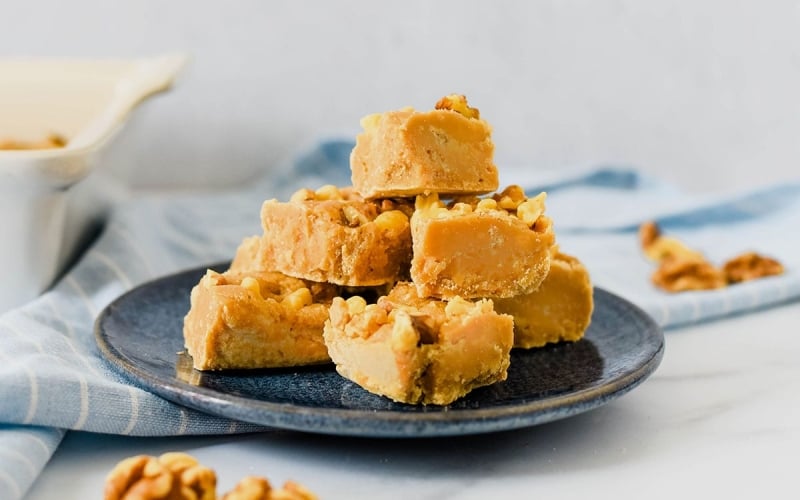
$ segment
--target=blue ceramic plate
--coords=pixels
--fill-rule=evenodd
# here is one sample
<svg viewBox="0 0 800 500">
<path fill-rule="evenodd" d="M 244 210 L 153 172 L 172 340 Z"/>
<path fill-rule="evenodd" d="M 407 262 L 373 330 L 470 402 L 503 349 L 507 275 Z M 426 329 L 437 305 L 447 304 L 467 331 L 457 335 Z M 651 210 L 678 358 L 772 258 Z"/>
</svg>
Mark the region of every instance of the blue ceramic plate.
<svg viewBox="0 0 800 500">
<path fill-rule="evenodd" d="M 212 414 L 273 427 L 328 434 L 363 436 L 414 437 L 476 434 L 531 426 L 575 415 L 603 405 L 634 388 L 656 369 L 663 355 L 664 339 L 660 328 L 641 310 L 623 299 L 599 289 L 595 290 L 595 308 L 592 324 L 582 341 L 537 349 L 513 351 L 507 381 L 472 391 L 465 397 L 446 407 L 401 404 L 368 392 L 337 374 L 331 365 L 303 368 L 206 373 L 193 370 L 190 358 L 183 352 L 182 321 L 189 307 L 189 292 L 206 270 L 200 268 L 165 277 L 142 285 L 123 295 L 104 310 L 96 322 L 96 338 L 101 351 L 117 370 L 135 383 L 171 401 Z"/>
</svg>

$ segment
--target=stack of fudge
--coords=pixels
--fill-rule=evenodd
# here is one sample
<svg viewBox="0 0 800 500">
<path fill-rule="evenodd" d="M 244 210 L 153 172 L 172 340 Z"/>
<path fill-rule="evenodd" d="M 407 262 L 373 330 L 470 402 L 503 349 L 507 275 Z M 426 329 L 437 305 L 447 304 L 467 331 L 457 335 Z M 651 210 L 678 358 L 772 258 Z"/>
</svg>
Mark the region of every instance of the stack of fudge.
<svg viewBox="0 0 800 500">
<path fill-rule="evenodd" d="M 288 201 L 266 200 L 261 208 L 262 235 L 244 239 L 226 273 L 208 272 L 191 291 L 191 307 L 184 321 L 185 345 L 196 370 L 256 369 L 334 363 L 338 373 L 367 390 L 403 403 L 447 405 L 478 387 L 506 380 L 513 348 L 525 349 L 582 339 L 593 310 L 592 287 L 586 268 L 575 258 L 558 251 L 551 219 L 545 214 L 545 192 L 529 198 L 519 186 L 511 185 L 500 191 L 490 125 L 458 94 L 440 99 L 434 110 L 422 112 L 409 108 L 366 116 L 361 122 L 363 129 L 351 154 L 352 186 L 298 190 Z"/>
</svg>

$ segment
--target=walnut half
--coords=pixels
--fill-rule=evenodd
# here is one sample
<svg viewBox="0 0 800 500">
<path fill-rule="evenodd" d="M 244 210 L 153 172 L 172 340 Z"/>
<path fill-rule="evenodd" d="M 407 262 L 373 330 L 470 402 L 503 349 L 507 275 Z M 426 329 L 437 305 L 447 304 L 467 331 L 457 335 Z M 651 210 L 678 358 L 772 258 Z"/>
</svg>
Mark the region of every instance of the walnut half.
<svg viewBox="0 0 800 500">
<path fill-rule="evenodd" d="M 667 259 L 676 259 L 704 260 L 703 255 L 699 252 L 690 248 L 679 240 L 668 236 L 663 236 L 659 227 L 655 222 L 651 221 L 642 224 L 639 229 L 639 236 L 640 244 L 645 255 L 652 261 L 659 263 Z"/>
<path fill-rule="evenodd" d="M 711 263 L 700 253 L 688 247 L 678 239 L 663 235 L 658 225 L 654 221 L 642 223 L 639 229 L 639 239 L 642 250 L 648 259 L 655 262 L 658 266 L 655 272 L 651 275 L 651 280 L 654 285 L 668 292 L 678 292 L 694 290 L 707 290 L 721 288 L 728 284 L 722 271 Z"/>
<path fill-rule="evenodd" d="M 172 452 L 157 457 L 145 455 L 134 456 L 123 460 L 116 465 L 106 478 L 104 500 L 216 500 L 216 475 L 213 470 L 198 463 L 196 459 L 186 453 Z M 318 500 L 314 494 L 298 483 L 287 481 L 281 489 L 274 489 L 265 477 L 245 476 L 233 490 L 223 496 L 221 500 Z"/>
<path fill-rule="evenodd" d="M 270 484 L 266 478 L 255 476 L 246 476 L 236 485 L 234 489 L 223 496 L 221 500 L 318 500 L 315 495 L 297 483 L 288 480 L 284 485 L 282 489 L 277 490 L 272 488 Z"/>
<path fill-rule="evenodd" d="M 649 221 L 639 226 L 639 241 L 644 254 L 660 266 L 651 277 L 653 284 L 667 291 L 673 292 L 716 289 L 729 285 L 768 276 L 778 275 L 784 273 L 784 268 L 777 260 L 749 251 L 728 261 L 720 269 L 708 262 L 702 254 L 688 247 L 677 239 L 662 235 L 661 230 L 655 222 Z"/>
<path fill-rule="evenodd" d="M 732 284 L 768 276 L 779 275 L 783 273 L 784 269 L 781 263 L 772 258 L 761 255 L 754 252 L 748 252 L 729 260 L 723 266 L 723 271 L 728 282 Z"/>
<path fill-rule="evenodd" d="M 213 470 L 201 465 L 192 457 L 183 453 L 167 453 L 157 457 L 141 455 L 128 458 L 118 463 L 107 477 L 104 495 L 104 500 L 216 500 L 216 475 Z"/>
<path fill-rule="evenodd" d="M 669 292 L 677 292 L 695 290 L 705 290 L 721 288 L 726 286 L 727 282 L 722 271 L 707 261 L 700 259 L 691 259 L 669 258 L 662 261 L 660 265 L 651 277 L 653 284 Z"/>
</svg>

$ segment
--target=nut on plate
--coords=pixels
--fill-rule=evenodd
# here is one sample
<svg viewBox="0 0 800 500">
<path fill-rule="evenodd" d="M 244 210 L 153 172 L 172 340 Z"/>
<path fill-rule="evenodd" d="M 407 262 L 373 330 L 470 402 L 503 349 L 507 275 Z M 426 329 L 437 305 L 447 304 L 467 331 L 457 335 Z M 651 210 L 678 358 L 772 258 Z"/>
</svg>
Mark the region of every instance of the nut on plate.
<svg viewBox="0 0 800 500">
<path fill-rule="evenodd" d="M 768 276 L 779 275 L 783 273 L 784 269 L 782 264 L 778 261 L 772 258 L 761 255 L 755 252 L 747 252 L 731 259 L 723 265 L 723 271 L 726 278 L 729 283 L 736 283 L 755 279 Z"/>
</svg>

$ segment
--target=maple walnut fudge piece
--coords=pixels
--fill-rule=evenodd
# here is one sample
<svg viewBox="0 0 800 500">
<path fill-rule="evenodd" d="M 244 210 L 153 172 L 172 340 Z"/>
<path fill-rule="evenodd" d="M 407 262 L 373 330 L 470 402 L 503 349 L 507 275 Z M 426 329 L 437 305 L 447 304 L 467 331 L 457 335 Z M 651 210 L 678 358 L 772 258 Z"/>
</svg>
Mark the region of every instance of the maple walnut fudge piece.
<svg viewBox="0 0 800 500">
<path fill-rule="evenodd" d="M 405 403 L 447 405 L 478 387 L 506 380 L 513 340 L 513 321 L 511 317 L 494 312 L 491 300 L 483 299 L 473 303 L 459 298 L 447 302 L 419 297 L 411 283 L 399 283 L 388 296 L 380 298 L 377 304 L 367 304 L 361 297 L 335 298 L 330 308 L 330 319 L 325 326 L 324 338 L 338 373 L 371 392 Z"/>
<path fill-rule="evenodd" d="M 562 341 L 576 341 L 583 337 L 590 323 L 593 310 L 593 291 L 588 271 L 579 260 L 574 257 L 555 251 L 551 261 L 550 271 L 538 289 L 532 293 L 508 298 L 494 300 L 495 309 L 500 313 L 511 314 L 514 318 L 514 347 L 523 348 L 538 347 Z"/>
<path fill-rule="evenodd" d="M 210 270 L 191 291 L 191 308 L 184 320 L 184 340 L 188 353 L 192 356 L 194 369 L 201 370 L 245 369 L 283 367 L 323 363 L 329 359 L 322 335 L 324 323 L 328 317 L 328 307 L 333 297 L 338 294 L 338 286 L 321 283 L 311 283 L 274 272 L 254 272 L 246 274 L 221 274 Z"/>
<path fill-rule="evenodd" d="M 444 194 L 476 194 L 492 192 L 498 188 L 498 171 L 493 159 L 494 145 L 491 139 L 491 126 L 480 118 L 477 109 L 468 107 L 465 96 L 451 95 L 440 100 L 435 110 L 422 112 L 409 108 L 366 116 L 360 121 L 364 131 L 358 135 L 350 159 L 353 187 L 366 198 L 412 197 L 419 194 L 437 193 Z"/>
<path fill-rule="evenodd" d="M 510 187 L 490 198 L 462 198 L 447 206 L 435 194 L 417 197 L 416 210 L 411 219 L 413 254 L 410 273 L 420 295 L 447 298 L 509 297 L 532 292 L 543 282 L 550 268 L 551 250 L 555 240 L 551 219 L 544 215 L 544 193 L 528 200 L 519 185 Z"/>
<path fill-rule="evenodd" d="M 319 282 L 328 282 L 346 286 L 375 286 L 394 282 L 407 277 L 411 254 L 411 240 L 409 218 L 412 208 L 407 202 L 390 200 L 366 201 L 346 190 L 341 190 L 333 186 L 325 186 L 316 191 L 301 190 L 294 194 L 288 204 L 272 200 L 265 201 L 260 212 L 264 231 L 259 248 L 259 268 L 279 271 L 291 276 Z"/>
</svg>

